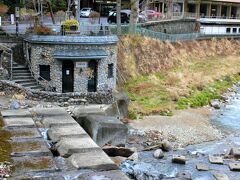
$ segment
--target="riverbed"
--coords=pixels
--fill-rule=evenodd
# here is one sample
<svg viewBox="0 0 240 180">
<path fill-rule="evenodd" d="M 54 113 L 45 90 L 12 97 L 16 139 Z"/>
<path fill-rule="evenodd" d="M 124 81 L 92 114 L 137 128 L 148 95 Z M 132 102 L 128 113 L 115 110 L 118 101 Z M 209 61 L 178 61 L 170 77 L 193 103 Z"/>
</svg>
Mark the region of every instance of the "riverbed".
<svg viewBox="0 0 240 180">
<path fill-rule="evenodd" d="M 186 179 L 190 178 L 196 180 L 212 180 L 217 179 L 216 176 L 223 176 L 231 180 L 240 180 L 240 172 L 230 171 L 229 166 L 230 161 L 238 163 L 240 162 L 228 156 L 231 148 L 234 147 L 240 147 L 240 88 L 236 87 L 237 93 L 232 92 L 227 94 L 228 98 L 224 104 L 222 102 L 220 110 L 211 110 L 211 115 L 205 123 L 209 126 L 207 129 L 200 129 L 204 127 L 199 125 L 200 131 L 208 133 L 209 128 L 222 134 L 222 138 L 211 141 L 208 139 L 204 140 L 208 142 L 182 147 L 169 152 L 165 152 L 164 158 L 159 160 L 153 157 L 154 150 L 150 151 L 142 151 L 138 153 L 139 157 L 138 161 L 133 161 L 127 160 L 121 163 L 121 169 L 127 174 L 134 179 L 142 180 L 155 179 L 169 179 L 180 178 Z M 172 163 L 172 155 L 181 155 L 185 156 L 187 161 L 185 165 Z M 212 164 L 209 161 L 209 155 L 219 156 L 223 157 L 224 162 L 222 165 Z M 204 164 L 210 169 L 206 171 L 198 171 L 196 168 L 197 164 Z M 192 136 L 192 134 L 187 134 L 186 132 L 185 136 Z M 140 127 L 136 123 L 134 127 Z M 180 118 L 180 122 L 186 122 L 186 120 L 182 121 Z M 155 124 L 155 131 L 158 127 Z M 205 119 L 199 119 L 199 121 L 203 121 Z M 178 122 L 176 126 L 180 126 Z M 197 118 L 193 117 L 194 121 Z M 150 122 L 153 124 L 157 122 Z M 149 126 L 149 123 L 145 128 Z M 184 127 L 182 124 L 180 127 Z"/>
</svg>

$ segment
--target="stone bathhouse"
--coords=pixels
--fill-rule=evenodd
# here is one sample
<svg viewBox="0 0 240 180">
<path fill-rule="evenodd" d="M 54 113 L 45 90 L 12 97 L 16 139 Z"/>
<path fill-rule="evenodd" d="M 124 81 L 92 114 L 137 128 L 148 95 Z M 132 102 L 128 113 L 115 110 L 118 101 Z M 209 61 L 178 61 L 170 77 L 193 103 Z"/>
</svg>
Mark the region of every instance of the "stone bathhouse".
<svg viewBox="0 0 240 180">
<path fill-rule="evenodd" d="M 41 85 L 48 89 L 61 93 L 65 93 L 78 92 L 82 93 L 95 92 L 97 93 L 106 91 L 110 92 L 114 90 L 116 85 L 117 48 L 116 43 L 117 45 L 118 40 L 117 36 L 30 36 L 25 39 L 24 44 L 24 49 L 27 61 L 35 79 L 38 79 Z"/>
</svg>

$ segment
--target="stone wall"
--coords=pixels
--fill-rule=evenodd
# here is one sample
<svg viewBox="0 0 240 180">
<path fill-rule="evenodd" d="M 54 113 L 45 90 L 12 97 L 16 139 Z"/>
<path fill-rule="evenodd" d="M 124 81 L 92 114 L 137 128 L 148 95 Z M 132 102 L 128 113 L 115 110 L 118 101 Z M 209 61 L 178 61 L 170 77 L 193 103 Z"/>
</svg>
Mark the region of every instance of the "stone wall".
<svg viewBox="0 0 240 180">
<path fill-rule="evenodd" d="M 7 95 L 19 94 L 23 93 L 26 94 L 28 99 L 45 101 L 50 102 L 68 103 L 67 104 L 67 105 L 86 104 L 86 103 L 93 104 L 111 104 L 113 101 L 113 96 L 111 91 L 100 92 L 96 93 L 57 93 L 53 92 L 41 91 L 33 90 L 25 88 L 22 86 L 11 81 L 4 80 L 0 80 L 0 91 L 4 91 Z"/>
<path fill-rule="evenodd" d="M 60 45 L 38 44 L 31 44 L 31 55 L 32 69 L 34 73 L 36 79 L 38 78 L 40 73 L 39 70 L 39 65 L 50 65 L 50 75 L 51 79 L 48 84 L 52 87 L 55 87 L 57 92 L 62 92 L 62 61 L 57 60 L 53 56 L 55 51 L 58 50 L 70 49 L 74 50 L 81 49 L 102 49 L 107 52 L 107 57 L 102 59 L 98 60 L 97 79 L 97 92 L 106 91 L 111 91 L 115 89 L 116 83 L 116 71 L 117 53 L 117 49 L 116 45 Z M 87 89 L 88 77 L 86 72 L 85 74 L 85 69 L 80 70 L 80 68 L 76 66 L 76 62 L 74 62 L 74 92 L 80 92 L 87 93 Z M 108 78 L 108 64 L 112 64 L 114 65 L 113 72 L 113 78 Z M 46 84 L 42 83 L 43 87 Z"/>
<path fill-rule="evenodd" d="M 183 34 L 190 33 L 194 33 L 198 32 L 196 30 L 198 25 L 195 19 L 183 19 L 179 20 L 166 20 L 164 21 L 147 23 L 141 26 L 144 28 L 158 32 L 160 32 L 170 34 Z"/>
</svg>

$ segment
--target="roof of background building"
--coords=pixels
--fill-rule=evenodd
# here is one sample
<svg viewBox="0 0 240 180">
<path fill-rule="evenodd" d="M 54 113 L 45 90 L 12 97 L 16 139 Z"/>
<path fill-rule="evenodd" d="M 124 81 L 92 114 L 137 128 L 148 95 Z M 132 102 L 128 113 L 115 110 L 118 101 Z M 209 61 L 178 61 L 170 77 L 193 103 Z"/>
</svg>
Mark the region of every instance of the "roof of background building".
<svg viewBox="0 0 240 180">
<path fill-rule="evenodd" d="M 67 50 L 58 50 L 54 52 L 54 58 L 61 60 L 64 59 L 71 59 L 77 61 L 75 60 L 82 59 L 99 59 L 107 57 L 107 52 L 101 49 L 69 49 Z"/>
<path fill-rule="evenodd" d="M 116 44 L 118 41 L 119 40 L 117 36 L 116 35 L 108 36 L 44 36 L 32 35 L 34 36 L 30 36 L 25 39 L 26 41 L 37 44 L 73 44 L 94 45 L 103 44 L 101 45 L 108 44 Z"/>
<path fill-rule="evenodd" d="M 235 3 L 240 3 L 240 0 L 212 0 L 215 1 L 222 2 Z"/>
</svg>

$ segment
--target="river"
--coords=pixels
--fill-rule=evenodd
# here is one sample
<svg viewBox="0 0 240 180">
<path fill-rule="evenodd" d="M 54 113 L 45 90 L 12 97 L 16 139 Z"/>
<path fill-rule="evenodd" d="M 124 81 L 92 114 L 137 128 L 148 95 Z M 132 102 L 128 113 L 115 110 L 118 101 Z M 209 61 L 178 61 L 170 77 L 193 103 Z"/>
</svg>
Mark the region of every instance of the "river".
<svg viewBox="0 0 240 180">
<path fill-rule="evenodd" d="M 223 175 L 223 174 L 227 175 L 228 179 L 233 180 L 240 180 L 240 172 L 230 171 L 229 166 L 228 167 L 229 162 L 237 162 L 232 159 L 226 157 L 232 147 L 240 147 L 240 88 L 238 87 L 238 93 L 230 93 L 227 100 L 227 103 L 223 104 L 219 110 L 215 110 L 214 114 L 211 121 L 213 126 L 218 129 L 222 131 L 225 135 L 223 139 L 215 141 L 208 142 L 195 145 L 191 145 L 179 150 L 168 152 L 166 152 L 163 159 L 156 159 L 152 156 L 154 151 L 145 151 L 139 152 L 139 157 L 138 161 L 133 161 L 127 160 L 121 163 L 121 170 L 127 174 L 134 179 L 142 180 L 155 179 L 153 180 L 162 179 L 174 179 L 178 177 L 185 179 L 190 178 L 194 180 L 212 180 L 216 179 L 214 174 Z M 209 155 L 219 155 L 224 157 L 224 165 L 211 164 L 208 159 Z M 178 164 L 172 163 L 172 155 L 184 155 L 187 160 L 185 165 Z M 199 171 L 195 168 L 197 164 L 205 164 L 210 169 L 207 171 Z"/>
</svg>

